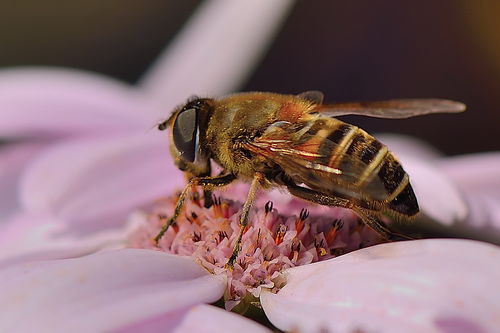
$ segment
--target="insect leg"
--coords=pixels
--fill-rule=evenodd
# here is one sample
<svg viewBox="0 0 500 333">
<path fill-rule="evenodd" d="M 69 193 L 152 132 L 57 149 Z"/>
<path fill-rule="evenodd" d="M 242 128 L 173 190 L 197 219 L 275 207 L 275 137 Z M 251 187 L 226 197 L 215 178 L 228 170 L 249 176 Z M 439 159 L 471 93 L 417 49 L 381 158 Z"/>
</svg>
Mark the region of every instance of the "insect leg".
<svg viewBox="0 0 500 333">
<path fill-rule="evenodd" d="M 256 193 L 264 176 L 260 173 L 256 173 L 253 179 L 248 193 L 247 198 L 242 209 L 239 222 L 240 228 L 238 236 L 231 256 L 226 265 L 227 268 L 232 268 L 240 250 L 241 243 L 243 234 L 248 223 L 249 213 L 254 201 Z"/>
<path fill-rule="evenodd" d="M 175 222 L 181 211 L 183 207 L 185 200 L 186 196 L 192 188 L 194 186 L 200 186 L 204 189 L 211 189 L 228 185 L 236 178 L 233 174 L 227 174 L 227 175 L 212 177 L 204 177 L 192 178 L 188 183 L 179 196 L 173 214 L 170 218 L 162 227 L 159 233 L 154 237 L 153 241 L 157 245 L 159 241 L 163 236 L 168 229 L 170 225 Z"/>
<path fill-rule="evenodd" d="M 295 196 L 321 205 L 342 207 L 352 209 L 353 204 L 350 200 L 340 197 L 327 195 L 313 190 L 305 187 L 299 186 L 293 183 L 286 183 L 287 188 L 290 193 Z"/>
<path fill-rule="evenodd" d="M 204 201 L 204 206 L 205 208 L 209 208 L 213 205 L 213 201 L 212 188 L 209 188 L 207 187 L 203 189 Z M 223 176 L 225 171 L 223 170 L 215 177 L 219 177 Z M 209 170 L 207 174 L 210 175 L 210 165 L 207 166 L 208 170 Z"/>
<path fill-rule="evenodd" d="M 210 208 L 213 204 L 213 197 L 212 190 L 210 189 L 205 189 L 203 190 L 204 202 L 204 208 Z"/>
<path fill-rule="evenodd" d="M 408 236 L 394 232 L 387 228 L 384 224 L 371 214 L 365 210 L 361 208 L 357 207 L 350 208 L 363 220 L 363 222 L 387 240 L 392 241 L 409 240 L 414 239 Z"/>
<path fill-rule="evenodd" d="M 361 219 L 365 224 L 381 235 L 384 239 L 392 241 L 399 240 L 407 240 L 413 238 L 393 232 L 389 229 L 369 211 L 357 206 L 356 203 L 348 199 L 336 196 L 324 194 L 311 189 L 299 186 L 291 182 L 286 182 L 285 184 L 291 194 L 300 198 L 323 205 L 341 207 L 353 210 Z"/>
</svg>

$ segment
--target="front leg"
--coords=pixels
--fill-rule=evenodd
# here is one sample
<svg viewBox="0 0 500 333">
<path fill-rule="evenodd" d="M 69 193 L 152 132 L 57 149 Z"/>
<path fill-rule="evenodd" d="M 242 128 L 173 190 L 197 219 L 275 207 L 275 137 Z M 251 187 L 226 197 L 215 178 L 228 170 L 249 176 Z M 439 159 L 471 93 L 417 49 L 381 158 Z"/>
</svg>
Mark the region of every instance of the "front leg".
<svg viewBox="0 0 500 333">
<path fill-rule="evenodd" d="M 225 186 L 229 184 L 236 179 L 235 175 L 231 174 L 226 175 L 213 177 L 200 177 L 192 178 L 185 187 L 179 196 L 174 211 L 173 215 L 168 220 L 162 227 L 159 233 L 155 236 L 153 240 L 155 245 L 158 245 L 158 243 L 161 239 L 170 226 L 175 222 L 181 211 L 184 205 L 185 199 L 190 190 L 195 186 L 201 186 L 205 190 L 210 191 L 215 188 Z"/>
<path fill-rule="evenodd" d="M 240 216 L 239 223 L 240 228 L 233 250 L 233 252 L 226 265 L 226 268 L 233 269 L 235 261 L 239 253 L 241 245 L 242 237 L 245 231 L 246 227 L 248 223 L 250 210 L 253 204 L 255 197 L 256 193 L 262 182 L 265 176 L 261 173 L 257 172 L 254 177 L 250 186 L 250 188 Z"/>
</svg>

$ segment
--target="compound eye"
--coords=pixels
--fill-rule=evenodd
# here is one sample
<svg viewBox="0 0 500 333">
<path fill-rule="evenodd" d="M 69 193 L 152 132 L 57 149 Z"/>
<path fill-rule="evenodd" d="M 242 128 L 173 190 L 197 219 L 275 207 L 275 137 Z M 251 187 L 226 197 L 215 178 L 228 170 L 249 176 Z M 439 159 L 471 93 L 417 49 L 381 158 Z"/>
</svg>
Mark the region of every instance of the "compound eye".
<svg viewBox="0 0 500 333">
<path fill-rule="evenodd" d="M 173 139 L 175 146 L 179 152 L 182 159 L 187 162 L 194 162 L 196 156 L 196 152 L 198 148 L 198 138 L 199 134 L 198 123 L 198 112 L 195 108 L 191 108 L 181 111 L 178 115 L 175 120 L 172 131 L 173 131 Z"/>
</svg>

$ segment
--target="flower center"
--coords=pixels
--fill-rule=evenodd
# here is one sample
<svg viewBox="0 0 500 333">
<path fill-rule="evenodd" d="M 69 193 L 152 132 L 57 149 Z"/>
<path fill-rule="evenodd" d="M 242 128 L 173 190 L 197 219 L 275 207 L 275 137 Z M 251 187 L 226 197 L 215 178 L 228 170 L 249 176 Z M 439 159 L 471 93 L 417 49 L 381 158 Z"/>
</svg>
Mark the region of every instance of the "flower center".
<svg viewBox="0 0 500 333">
<path fill-rule="evenodd" d="M 149 212 L 136 216 L 134 223 L 137 227 L 129 238 L 130 247 L 152 249 L 180 255 L 190 256 L 212 274 L 227 274 L 228 287 L 224 297 L 226 309 L 231 309 L 249 294 L 258 299 L 263 287 L 276 292 L 282 285 L 280 277 L 284 269 L 328 259 L 364 247 L 383 242 L 377 234 L 367 227 L 350 211 L 339 208 L 331 208 L 326 215 L 324 210 L 319 214 L 318 205 L 301 202 L 302 209 L 298 215 L 281 214 L 269 200 L 263 209 L 255 206 L 250 215 L 250 221 L 242 239 L 241 249 L 232 269 L 224 268 L 232 253 L 239 230 L 239 217 L 242 206 L 241 202 L 215 197 L 213 206 L 205 208 L 198 192 L 194 192 L 186 202 L 183 212 L 159 242 L 157 246 L 151 241 L 172 214 L 178 197 L 172 196 L 159 200 Z M 297 208 L 295 202 L 279 208 L 286 212 Z"/>
</svg>

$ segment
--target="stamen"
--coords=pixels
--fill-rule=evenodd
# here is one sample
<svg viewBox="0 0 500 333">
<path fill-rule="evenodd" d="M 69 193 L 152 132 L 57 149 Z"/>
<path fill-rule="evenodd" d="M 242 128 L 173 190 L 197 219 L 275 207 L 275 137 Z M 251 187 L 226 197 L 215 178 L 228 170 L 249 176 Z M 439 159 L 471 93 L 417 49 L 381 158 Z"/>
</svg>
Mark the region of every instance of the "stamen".
<svg viewBox="0 0 500 333">
<path fill-rule="evenodd" d="M 201 241 L 201 233 L 197 233 L 196 231 L 193 232 L 193 236 L 192 238 L 193 242 L 196 242 L 194 243 Z"/>
<path fill-rule="evenodd" d="M 160 250 L 168 253 L 192 256 L 195 261 L 214 274 L 227 274 L 228 286 L 224 297 L 228 309 L 236 305 L 248 294 L 258 297 L 263 287 L 275 292 L 286 284 L 281 273 L 284 269 L 317 261 L 325 260 L 364 246 L 379 243 L 383 241 L 352 214 L 346 214 L 345 210 L 333 208 L 326 215 L 324 209 L 318 210 L 316 205 L 304 203 L 299 216 L 280 214 L 271 200 L 262 207 L 255 206 L 250 213 L 252 217 L 245 228 L 239 254 L 233 265 L 226 265 L 233 252 L 240 227 L 239 223 L 242 204 L 217 196 L 213 197 L 213 207 L 205 208 L 200 202 L 200 194 L 188 195 L 183 212 L 173 223 L 159 243 L 152 243 L 151 240 L 172 216 L 177 198 L 173 196 L 157 201 L 150 214 L 138 214 L 138 229 L 130 235 L 130 247 Z M 296 207 L 291 205 L 279 207 L 283 212 L 295 211 Z M 360 232 L 351 238 L 351 233 L 356 227 Z M 266 196 L 265 192 L 259 195 Z"/>
<path fill-rule="evenodd" d="M 302 231 L 305 225 L 305 221 L 308 217 L 309 216 L 309 212 L 307 209 L 303 208 L 302 208 L 300 212 L 299 217 L 296 221 L 295 224 L 295 228 L 297 232 L 297 234 L 300 234 Z"/>
<path fill-rule="evenodd" d="M 220 231 L 218 232 L 219 238 L 219 242 L 223 242 L 221 241 L 225 238 L 229 238 L 226 232 L 224 231 Z"/>
<path fill-rule="evenodd" d="M 221 198 L 214 195 L 213 198 L 213 205 L 212 205 L 214 213 L 214 216 L 218 218 L 227 218 L 229 213 L 229 207 L 227 203 L 226 202 L 222 202 Z"/>
<path fill-rule="evenodd" d="M 343 226 L 343 222 L 341 220 L 337 219 L 338 220 L 334 220 L 332 225 L 331 227 L 327 232 L 325 237 L 328 245 L 331 246 L 333 242 L 338 234 L 339 230 L 341 230 Z"/>
<path fill-rule="evenodd" d="M 281 224 L 278 229 L 275 238 L 275 244 L 278 245 L 282 243 L 285 235 L 286 231 L 287 230 L 285 225 Z"/>
<path fill-rule="evenodd" d="M 323 239 L 319 240 L 319 242 L 316 238 L 314 241 L 314 245 L 316 249 L 318 256 L 321 257 L 325 256 L 328 253 L 325 248 L 324 241 Z"/>
<path fill-rule="evenodd" d="M 266 215 L 273 210 L 273 202 L 271 201 L 267 201 L 265 205 L 265 215 Z"/>
</svg>

